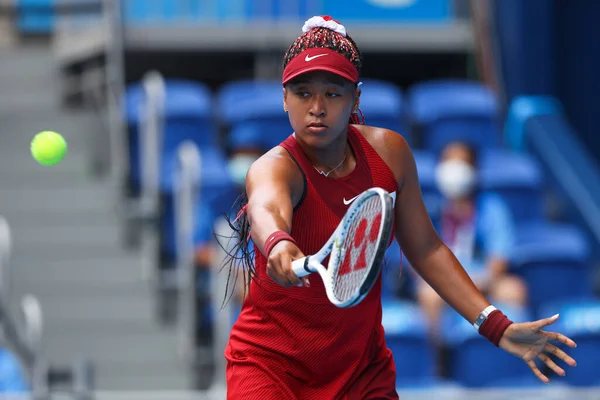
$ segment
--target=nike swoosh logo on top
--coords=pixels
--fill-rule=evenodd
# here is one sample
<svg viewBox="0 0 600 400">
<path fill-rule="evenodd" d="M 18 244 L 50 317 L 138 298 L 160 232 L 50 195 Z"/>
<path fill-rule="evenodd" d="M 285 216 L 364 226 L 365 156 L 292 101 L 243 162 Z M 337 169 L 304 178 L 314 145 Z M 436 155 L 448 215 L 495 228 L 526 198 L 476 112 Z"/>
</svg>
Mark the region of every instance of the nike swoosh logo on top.
<svg viewBox="0 0 600 400">
<path fill-rule="evenodd" d="M 308 55 L 306 55 L 305 60 L 307 62 L 309 62 L 316 58 L 329 55 L 326 53 L 324 54 L 319 54 L 311 57 Z"/>
<path fill-rule="evenodd" d="M 358 195 L 354 197 L 348 200 L 347 201 L 344 197 L 343 200 L 344 205 L 348 205 L 352 203 L 358 196 Z"/>
</svg>

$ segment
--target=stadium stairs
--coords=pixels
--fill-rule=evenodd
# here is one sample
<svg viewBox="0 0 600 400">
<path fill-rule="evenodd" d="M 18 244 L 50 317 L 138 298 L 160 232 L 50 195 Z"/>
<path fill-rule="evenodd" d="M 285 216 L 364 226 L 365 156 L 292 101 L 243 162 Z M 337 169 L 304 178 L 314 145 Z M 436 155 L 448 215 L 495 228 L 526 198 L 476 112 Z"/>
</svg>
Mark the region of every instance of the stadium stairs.
<svg viewBox="0 0 600 400">
<path fill-rule="evenodd" d="M 2 50 L 0 58 L 0 116 L 2 130 L 0 137 L 0 213 L 6 217 L 13 230 L 13 251 L 10 290 L 11 308 L 16 312 L 18 299 L 25 293 L 35 294 L 41 300 L 45 322 L 41 349 L 50 363 L 68 364 L 77 359 L 88 359 L 93 362 L 96 373 L 96 390 L 186 390 L 189 384 L 189 373 L 184 363 L 177 359 L 175 333 L 155 323 L 152 292 L 141 279 L 140 256 L 123 250 L 120 239 L 115 187 L 108 180 L 93 179 L 90 169 L 94 134 L 101 133 L 102 123 L 93 112 L 84 110 L 72 111 L 61 109 L 52 55 L 48 48 Z M 53 130 L 63 133 L 69 144 L 69 153 L 62 163 L 53 167 L 41 167 L 29 155 L 29 143 L 34 134 L 43 130 Z"/>
</svg>

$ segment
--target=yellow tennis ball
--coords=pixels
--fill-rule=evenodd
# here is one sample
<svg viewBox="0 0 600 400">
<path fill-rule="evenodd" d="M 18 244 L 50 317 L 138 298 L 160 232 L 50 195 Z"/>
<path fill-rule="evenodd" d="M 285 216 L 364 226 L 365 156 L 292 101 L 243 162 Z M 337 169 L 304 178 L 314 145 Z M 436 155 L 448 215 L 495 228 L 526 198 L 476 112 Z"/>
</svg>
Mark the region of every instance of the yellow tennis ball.
<svg viewBox="0 0 600 400">
<path fill-rule="evenodd" d="M 67 144 L 64 138 L 58 133 L 51 131 L 45 131 L 37 134 L 33 139 L 31 143 L 31 152 L 34 159 L 42 165 L 49 166 L 57 164 L 63 159 L 67 152 Z"/>
</svg>

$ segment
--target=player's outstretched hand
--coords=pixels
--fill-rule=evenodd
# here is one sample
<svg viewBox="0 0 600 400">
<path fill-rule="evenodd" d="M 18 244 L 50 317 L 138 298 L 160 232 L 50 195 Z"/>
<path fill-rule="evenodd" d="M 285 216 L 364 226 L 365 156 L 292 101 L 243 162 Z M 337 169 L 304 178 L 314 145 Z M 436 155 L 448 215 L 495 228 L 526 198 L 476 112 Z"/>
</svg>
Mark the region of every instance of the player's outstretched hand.
<svg viewBox="0 0 600 400">
<path fill-rule="evenodd" d="M 542 382 L 548 383 L 549 379 L 537 367 L 535 363 L 536 358 L 543 362 L 556 373 L 561 376 L 565 376 L 565 371 L 554 362 L 548 354 L 551 354 L 573 367 L 577 365 L 575 360 L 550 342 L 557 341 L 565 344 L 570 347 L 576 347 L 576 343 L 569 338 L 561 334 L 553 332 L 547 332 L 541 329 L 556 322 L 558 318 L 558 314 L 552 317 L 532 322 L 520 323 L 514 323 L 509 326 L 504 333 L 498 345 L 508 352 L 522 359 Z"/>
<path fill-rule="evenodd" d="M 304 255 L 294 243 L 286 240 L 282 240 L 273 247 L 269 255 L 267 265 L 267 273 L 270 278 L 280 285 L 286 287 L 301 286 L 310 287 L 308 277 L 298 278 L 293 271 L 292 266 L 292 261 L 304 257 Z"/>
</svg>

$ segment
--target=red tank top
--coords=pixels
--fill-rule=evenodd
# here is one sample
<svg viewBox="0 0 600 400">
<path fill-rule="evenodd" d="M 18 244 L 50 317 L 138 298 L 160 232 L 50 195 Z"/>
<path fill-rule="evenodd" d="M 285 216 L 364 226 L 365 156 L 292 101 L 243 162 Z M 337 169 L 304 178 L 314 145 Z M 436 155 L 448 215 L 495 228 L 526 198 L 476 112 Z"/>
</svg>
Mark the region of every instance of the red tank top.
<svg viewBox="0 0 600 400">
<path fill-rule="evenodd" d="M 346 309 L 337 308 L 328 301 L 321 277 L 317 273 L 310 276 L 311 288 L 283 288 L 266 276 L 266 259 L 257 249 L 255 257 L 257 275 L 253 281 L 237 321 L 233 327 L 225 355 L 230 362 L 253 360 L 256 366 L 281 379 L 297 399 L 336 399 L 349 387 L 369 364 L 378 359 L 391 356 L 385 345 L 381 307 L 381 275 L 369 294 L 359 305 Z M 312 254 L 318 251 L 334 231 L 349 206 L 349 200 L 371 187 L 380 187 L 395 195 L 397 188 L 396 179 L 387 165 L 361 134 L 350 124 L 348 132 L 348 140 L 356 159 L 356 166 L 350 174 L 341 178 L 328 178 L 318 173 L 304 154 L 292 135 L 280 145 L 290 153 L 305 176 L 304 196 L 293 212 L 291 235 L 305 254 Z"/>
</svg>

